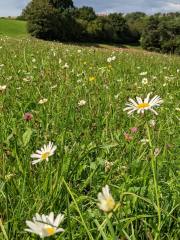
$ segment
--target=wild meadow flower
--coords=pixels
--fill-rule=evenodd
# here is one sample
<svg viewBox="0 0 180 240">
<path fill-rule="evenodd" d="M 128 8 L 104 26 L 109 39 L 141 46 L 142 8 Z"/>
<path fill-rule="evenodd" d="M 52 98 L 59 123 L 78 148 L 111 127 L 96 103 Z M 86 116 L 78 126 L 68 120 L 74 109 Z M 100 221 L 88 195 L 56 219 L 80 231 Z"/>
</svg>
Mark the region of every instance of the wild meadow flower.
<svg viewBox="0 0 180 240">
<path fill-rule="evenodd" d="M 116 60 L 116 56 L 111 56 L 113 57 L 108 57 L 107 60 L 108 63 L 112 63 L 111 62 Z"/>
<path fill-rule="evenodd" d="M 32 161 L 32 163 L 33 165 L 44 160 L 48 161 L 50 156 L 54 155 L 54 153 L 57 148 L 52 142 L 48 142 L 50 143 L 48 145 L 44 145 L 41 149 L 42 150 L 37 150 L 36 153 L 32 154 L 31 157 L 31 158 L 35 158 L 36 159 Z"/>
<path fill-rule="evenodd" d="M 149 142 L 149 139 L 144 138 L 139 141 L 144 145 Z"/>
<path fill-rule="evenodd" d="M 130 134 L 126 133 L 124 133 L 124 137 L 126 141 L 130 141 L 129 142 L 133 140 L 133 138 Z"/>
<path fill-rule="evenodd" d="M 148 85 L 148 79 L 147 78 L 143 78 L 142 80 L 142 84 L 146 85 L 147 83 Z"/>
<path fill-rule="evenodd" d="M 80 106 L 80 107 L 85 105 L 86 103 L 86 101 L 85 100 L 81 100 L 78 102 L 78 106 Z"/>
<path fill-rule="evenodd" d="M 107 184 L 106 186 L 102 188 L 102 192 L 98 193 L 98 199 L 99 201 L 98 206 L 101 210 L 105 212 L 109 212 L 113 210 L 115 206 L 115 201 L 112 196 L 110 192 L 109 187 Z"/>
<path fill-rule="evenodd" d="M 155 158 L 156 157 L 160 154 L 161 150 L 160 148 L 155 148 L 154 153 Z"/>
<path fill-rule="evenodd" d="M 137 111 L 138 114 L 141 113 L 143 114 L 145 110 L 149 110 L 153 112 L 155 115 L 159 115 L 158 114 L 154 109 L 154 107 L 160 106 L 161 103 L 163 103 L 163 100 L 158 96 L 157 95 L 151 99 L 150 98 L 150 92 L 145 99 L 144 98 L 144 102 L 140 97 L 136 97 L 137 102 L 135 101 L 131 98 L 129 99 L 129 103 L 126 103 L 127 108 L 124 108 L 124 111 L 128 111 L 129 116 L 130 115 L 135 111 Z"/>
<path fill-rule="evenodd" d="M 149 121 L 150 127 L 155 127 L 156 123 L 157 122 L 153 119 L 152 119 Z"/>
<path fill-rule="evenodd" d="M 89 81 L 95 81 L 97 79 L 93 76 L 91 76 L 90 78 L 89 76 Z"/>
<path fill-rule="evenodd" d="M 28 112 L 24 114 L 23 119 L 27 121 L 28 121 L 32 120 L 33 116 L 31 113 Z"/>
<path fill-rule="evenodd" d="M 68 69 L 69 67 L 69 66 L 66 62 L 64 66 L 61 67 L 64 69 Z"/>
<path fill-rule="evenodd" d="M 53 89 L 57 88 L 57 84 L 52 86 L 51 85 L 51 89 Z"/>
<path fill-rule="evenodd" d="M 2 91 L 6 90 L 7 86 L 5 85 L 0 85 L 0 91 Z"/>
<path fill-rule="evenodd" d="M 61 223 L 62 223 L 64 219 L 64 215 L 62 214 L 58 214 L 56 218 L 54 218 L 54 213 L 52 212 L 48 215 L 41 215 L 37 213 L 34 216 L 32 221 L 26 221 L 26 225 L 30 228 L 25 229 L 25 231 L 32 233 L 33 233 L 40 236 L 40 238 L 48 237 L 60 232 L 64 232 L 64 229 L 62 228 L 58 228 Z"/>
<path fill-rule="evenodd" d="M 117 95 L 114 95 L 114 98 L 117 100 L 119 98 L 119 94 L 115 94 Z"/>
<path fill-rule="evenodd" d="M 110 161 L 105 160 L 105 172 L 106 172 L 110 171 L 112 167 L 114 164 L 113 162 L 108 162 Z"/>
<path fill-rule="evenodd" d="M 138 128 L 137 127 L 134 127 L 130 128 L 130 129 L 132 133 L 136 133 L 138 130 Z"/>
<path fill-rule="evenodd" d="M 45 98 L 42 99 L 38 101 L 40 102 L 37 103 L 42 104 L 43 104 L 47 102 L 49 100 Z"/>
<path fill-rule="evenodd" d="M 138 75 L 143 76 L 147 75 L 147 72 L 142 72 Z"/>
</svg>

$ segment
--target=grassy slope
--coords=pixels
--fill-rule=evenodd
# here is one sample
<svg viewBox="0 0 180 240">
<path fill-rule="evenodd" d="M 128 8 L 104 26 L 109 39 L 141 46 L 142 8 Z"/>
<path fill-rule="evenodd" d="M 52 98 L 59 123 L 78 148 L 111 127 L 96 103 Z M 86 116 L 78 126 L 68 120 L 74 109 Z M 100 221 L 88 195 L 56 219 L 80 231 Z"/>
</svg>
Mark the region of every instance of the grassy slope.
<svg viewBox="0 0 180 240">
<path fill-rule="evenodd" d="M 0 19 L 0 36 L 4 36 L 15 37 L 22 37 L 27 35 L 26 24 L 26 22 L 24 21 L 14 20 L 4 19 Z"/>
<path fill-rule="evenodd" d="M 25 219 L 31 219 L 36 212 L 47 214 L 51 211 L 64 213 L 66 218 L 62 225 L 66 231 L 55 239 L 77 240 L 94 239 L 133 239 L 178 240 L 178 210 L 179 198 L 177 185 L 178 177 L 177 165 L 178 153 L 178 132 L 176 126 L 178 122 L 178 85 L 180 64 L 179 57 L 156 54 L 146 54 L 140 51 L 116 51 L 100 48 L 89 48 L 39 41 L 34 39 L 28 40 L 0 39 L 1 66 L 0 73 L 0 85 L 6 84 L 8 89 L 0 94 L 0 119 L 1 125 L 0 144 L 0 165 L 1 175 L 0 208 L 2 223 L 9 239 L 26 240 L 34 239 L 31 234 L 25 233 Z M 164 102 L 158 109 L 158 117 L 149 112 L 142 116 L 136 114 L 130 118 L 123 110 L 128 97 L 145 96 L 149 92 L 159 95 L 163 98 Z M 106 217 L 97 207 L 96 201 L 98 193 L 105 184 L 109 185 L 116 202 L 121 204 L 111 218 L 113 228 L 106 223 L 102 224 Z M 57 151 L 50 159 L 33 166 L 30 155 L 50 140 L 57 144 Z M 124 132 L 131 134 L 130 127 L 138 126 L 138 132 L 133 134 L 133 141 L 125 141 Z M 26 122 L 21 118 L 25 112 L 32 112 L 34 119 L 30 122 Z M 106 62 L 107 58 L 112 55 L 116 55 L 116 60 L 110 64 Z M 30 139 L 26 139 L 24 134 L 29 128 L 33 130 Z M 148 125 L 151 119 L 156 120 L 156 125 L 153 129 Z M 44 97 L 49 101 L 43 105 L 39 105 L 38 101 Z M 82 99 L 86 100 L 86 106 L 79 107 L 78 103 Z M 105 173 L 105 161 L 113 163 Z M 161 151 L 155 159 L 153 153 L 157 147 Z M 148 84 L 143 85 L 141 81 L 144 77 L 148 78 Z M 152 141 L 145 144 L 141 143 L 141 139 L 148 139 Z M 145 76 L 141 76 L 140 72 L 148 72 Z M 0 239 L 6 239 L 2 233 L 0 233 Z M 129 192 L 126 197 L 121 198 L 125 192 Z M 88 79 L 95 75 L 94 82 Z M 69 68 L 62 68 L 68 62 Z M 101 233 L 97 228 L 101 224 Z"/>
</svg>

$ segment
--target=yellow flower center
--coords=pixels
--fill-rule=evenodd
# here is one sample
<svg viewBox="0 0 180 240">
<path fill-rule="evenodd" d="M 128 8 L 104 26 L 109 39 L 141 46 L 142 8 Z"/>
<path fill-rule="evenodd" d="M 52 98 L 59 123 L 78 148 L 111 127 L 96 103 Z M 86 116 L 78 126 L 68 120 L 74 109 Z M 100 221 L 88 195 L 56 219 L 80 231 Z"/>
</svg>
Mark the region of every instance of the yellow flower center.
<svg viewBox="0 0 180 240">
<path fill-rule="evenodd" d="M 106 203 L 108 208 L 108 211 L 112 211 L 110 210 L 114 209 L 115 205 L 115 202 L 113 198 L 111 197 L 110 197 L 106 199 Z"/>
<path fill-rule="evenodd" d="M 149 103 L 141 103 L 137 105 L 138 110 L 139 109 L 143 109 L 150 106 Z"/>
<path fill-rule="evenodd" d="M 49 156 L 50 152 L 46 152 L 42 154 L 41 157 L 42 160 L 46 160 Z"/>
<path fill-rule="evenodd" d="M 48 226 L 49 227 L 45 227 L 45 231 L 49 237 L 50 236 L 51 236 L 55 234 L 56 230 L 54 227 Z"/>
<path fill-rule="evenodd" d="M 89 77 L 89 81 L 94 81 L 95 79 L 95 77 L 91 76 L 93 77 Z"/>
</svg>

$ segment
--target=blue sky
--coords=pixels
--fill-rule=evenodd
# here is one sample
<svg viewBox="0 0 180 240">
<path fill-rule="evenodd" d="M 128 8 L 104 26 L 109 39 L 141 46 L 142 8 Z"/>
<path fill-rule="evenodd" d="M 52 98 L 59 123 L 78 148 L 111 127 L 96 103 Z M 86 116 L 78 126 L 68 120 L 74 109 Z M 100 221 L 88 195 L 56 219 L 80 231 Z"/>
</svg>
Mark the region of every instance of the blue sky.
<svg viewBox="0 0 180 240">
<path fill-rule="evenodd" d="M 126 13 L 129 12 L 137 11 L 141 11 L 145 12 L 149 14 L 157 12 L 162 12 L 179 11 L 180 13 L 180 0 L 74 0 L 75 7 L 76 6 L 91 6 L 99 13 L 120 12 Z M 16 16 L 20 14 L 22 10 L 30 0 L 0 0 L 0 16 Z"/>
</svg>

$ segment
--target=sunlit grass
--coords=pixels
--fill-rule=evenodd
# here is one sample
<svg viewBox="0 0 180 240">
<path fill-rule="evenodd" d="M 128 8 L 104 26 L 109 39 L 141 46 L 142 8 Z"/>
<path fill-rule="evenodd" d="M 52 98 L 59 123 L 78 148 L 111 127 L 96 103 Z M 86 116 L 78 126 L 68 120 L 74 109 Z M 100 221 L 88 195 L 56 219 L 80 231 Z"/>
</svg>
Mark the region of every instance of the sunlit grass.
<svg viewBox="0 0 180 240">
<path fill-rule="evenodd" d="M 27 31 L 26 27 L 27 23 L 24 21 L 15 20 L 7 19 L 0 19 L 0 37 L 3 36 L 15 37 L 18 38 L 27 36 Z"/>
<path fill-rule="evenodd" d="M 54 239 L 76 239 L 80 240 L 89 239 L 160 239 L 177 240 L 179 234 L 178 217 L 179 201 L 178 182 L 179 178 L 178 147 L 179 102 L 178 104 L 180 71 L 180 57 L 146 53 L 139 51 L 114 51 L 110 49 L 77 46 L 46 42 L 31 39 L 17 40 L 2 38 L 0 42 L 0 85 L 7 85 L 6 89 L 0 92 L 0 119 L 1 125 L 0 144 L 0 159 L 1 163 L 0 196 L 1 227 L 0 239 L 21 239 L 25 240 L 38 238 L 24 231 L 26 227 L 25 221 L 32 219 L 36 212 L 48 215 L 52 210 L 55 214 L 62 213 L 66 216 L 62 226 L 65 232 L 55 236 Z M 129 97 L 134 98 L 138 96 L 144 98 L 149 92 L 162 98 L 164 102 L 157 110 L 158 116 L 148 111 L 143 115 L 136 114 L 129 116 L 123 110 Z M 97 195 L 107 183 L 116 203 L 115 211 L 111 213 L 105 213 L 98 208 Z M 32 165 L 31 154 L 51 140 L 57 147 L 56 151 L 49 161 L 42 161 L 36 165 Z M 142 72 L 146 72 L 147 84 L 142 84 Z M 25 113 L 31 113 L 32 117 L 29 121 L 23 117 Z M 106 58 L 116 56 L 115 61 L 108 63 Z M 130 128 L 138 128 L 134 133 Z M 48 100 L 39 104 L 42 99 Z M 150 124 L 154 119 L 154 125 Z"/>
</svg>

